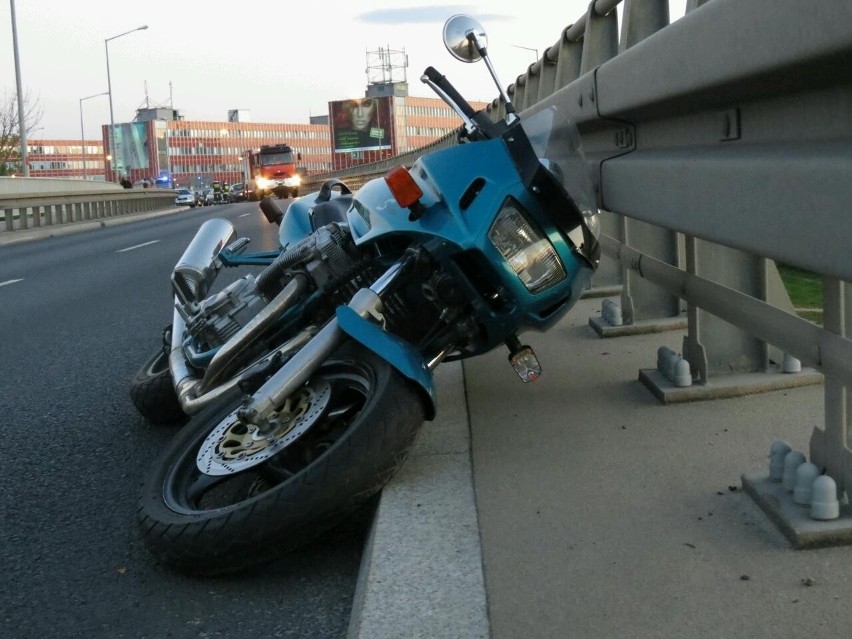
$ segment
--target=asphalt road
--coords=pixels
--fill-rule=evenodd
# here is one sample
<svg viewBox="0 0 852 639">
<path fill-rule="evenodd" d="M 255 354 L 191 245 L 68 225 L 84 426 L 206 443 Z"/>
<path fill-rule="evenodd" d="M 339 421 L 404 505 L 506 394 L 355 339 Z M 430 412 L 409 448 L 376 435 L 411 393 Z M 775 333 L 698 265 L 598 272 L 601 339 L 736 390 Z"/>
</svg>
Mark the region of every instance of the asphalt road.
<svg viewBox="0 0 852 639">
<path fill-rule="evenodd" d="M 250 574 L 214 579 L 190 579 L 157 564 L 142 546 L 134 523 L 138 487 L 152 457 L 173 434 L 173 429 L 146 425 L 133 409 L 128 393 L 129 380 L 155 346 L 171 315 L 170 271 L 202 220 L 215 216 L 230 218 L 241 234 L 252 238 L 251 251 L 274 248 L 277 228 L 266 223 L 254 202 L 193 210 L 88 232 L 0 247 L 0 526 L 0 636 L 7 638 L 115 638 L 345 637 L 369 515 L 363 512 L 309 547 Z"/>
</svg>

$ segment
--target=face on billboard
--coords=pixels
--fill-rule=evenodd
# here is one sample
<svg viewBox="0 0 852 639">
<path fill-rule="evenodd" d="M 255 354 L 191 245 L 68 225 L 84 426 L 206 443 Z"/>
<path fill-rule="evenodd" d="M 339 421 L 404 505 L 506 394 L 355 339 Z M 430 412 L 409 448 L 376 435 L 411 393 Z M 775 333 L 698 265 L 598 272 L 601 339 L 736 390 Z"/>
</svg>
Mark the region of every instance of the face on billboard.
<svg viewBox="0 0 852 639">
<path fill-rule="evenodd" d="M 376 101 L 373 99 L 366 99 L 356 103 L 351 107 L 350 115 L 352 128 L 358 131 L 363 131 L 368 130 L 373 121 L 376 110 Z"/>
<path fill-rule="evenodd" d="M 341 152 L 391 148 L 391 109 L 389 96 L 380 98 L 364 98 L 339 101 L 330 103 L 334 151 Z"/>
</svg>

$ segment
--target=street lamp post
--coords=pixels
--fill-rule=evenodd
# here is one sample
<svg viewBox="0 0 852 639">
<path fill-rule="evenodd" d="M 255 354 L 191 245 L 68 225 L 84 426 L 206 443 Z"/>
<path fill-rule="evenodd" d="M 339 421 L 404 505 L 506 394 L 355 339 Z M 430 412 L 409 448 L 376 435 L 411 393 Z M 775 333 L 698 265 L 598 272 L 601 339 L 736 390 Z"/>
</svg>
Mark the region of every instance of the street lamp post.
<svg viewBox="0 0 852 639">
<path fill-rule="evenodd" d="M 84 129 L 83 118 L 83 112 L 82 105 L 83 101 L 97 97 L 108 95 L 108 92 L 104 92 L 96 94 L 79 99 L 81 132 L 81 145 L 83 168 L 83 179 L 87 180 L 86 159 L 86 153 Z"/>
<path fill-rule="evenodd" d="M 108 89 L 110 112 L 110 123 L 109 140 L 110 154 L 114 159 L 115 155 L 114 134 L 114 118 L 109 61 L 109 52 L 108 43 L 110 41 L 137 31 L 148 29 L 148 25 L 144 25 L 132 30 L 105 39 L 106 60 L 108 84 Z M 115 164 L 111 164 L 111 170 L 114 173 Z M 113 174 L 113 180 L 116 178 Z"/>
<path fill-rule="evenodd" d="M 19 131 L 20 154 L 22 166 L 23 177 L 29 177 L 29 168 L 27 162 L 27 136 L 20 67 L 16 21 L 15 5 L 14 0 L 10 0 L 11 19 L 13 42 L 13 47 L 16 82 Z"/>
<path fill-rule="evenodd" d="M 539 57 L 538 50 L 537 48 L 532 48 L 524 46 L 518 45 L 510 45 L 516 48 L 518 48 L 525 49 L 529 51 L 534 52 L 535 56 L 535 61 L 538 61 Z"/>
</svg>

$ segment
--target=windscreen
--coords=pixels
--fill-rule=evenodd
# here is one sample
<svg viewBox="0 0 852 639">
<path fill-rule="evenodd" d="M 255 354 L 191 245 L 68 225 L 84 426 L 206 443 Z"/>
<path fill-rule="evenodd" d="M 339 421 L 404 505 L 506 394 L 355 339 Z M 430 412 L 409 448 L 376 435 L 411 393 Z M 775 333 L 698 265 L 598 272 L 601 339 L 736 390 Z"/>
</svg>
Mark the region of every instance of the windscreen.
<svg viewBox="0 0 852 639">
<path fill-rule="evenodd" d="M 260 154 L 261 165 L 265 166 L 283 164 L 294 164 L 294 155 L 292 151 L 283 153 Z"/>
<path fill-rule="evenodd" d="M 556 104 L 538 103 L 522 113 L 521 125 L 542 165 L 554 176 L 584 215 L 597 211 L 596 201 L 588 165 L 586 164 L 577 127 L 564 108 Z"/>
</svg>

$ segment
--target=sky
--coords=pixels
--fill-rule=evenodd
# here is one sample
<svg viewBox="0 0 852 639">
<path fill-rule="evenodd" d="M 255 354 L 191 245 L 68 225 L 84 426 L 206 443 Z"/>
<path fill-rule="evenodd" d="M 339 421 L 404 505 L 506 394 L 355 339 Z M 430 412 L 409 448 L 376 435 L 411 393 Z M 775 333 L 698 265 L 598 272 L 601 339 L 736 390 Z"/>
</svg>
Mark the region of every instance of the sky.
<svg viewBox="0 0 852 639">
<path fill-rule="evenodd" d="M 296 2 L 285 0 L 258 0 L 229 4 L 200 0 L 148 0 L 124 4 L 113 0 L 14 0 L 23 93 L 36 102 L 43 113 L 31 139 L 80 139 L 82 109 L 85 138 L 99 138 L 99 125 L 110 123 L 109 96 L 87 97 L 108 91 L 105 40 L 147 24 L 148 28 L 110 40 L 108 46 L 114 122 L 130 122 L 139 107 L 175 107 L 187 120 L 226 121 L 228 109 L 247 109 L 253 122 L 308 123 L 310 116 L 327 114 L 329 101 L 363 96 L 367 81 L 367 52 L 381 48 L 405 52 L 410 96 L 434 96 L 418 78 L 430 64 L 446 76 L 467 99 L 489 101 L 498 94 L 484 64 L 465 64 L 452 58 L 442 44 L 442 25 L 449 16 L 462 12 L 478 19 L 489 36 L 489 53 L 504 88 L 513 82 L 537 56 L 558 40 L 563 29 L 585 13 L 589 0 L 488 0 L 481 2 L 398 2 L 383 0 L 319 0 Z M 11 3 L 0 3 L 0 97 L 13 96 L 16 89 Z M 672 12 L 686 0 L 671 0 Z"/>
</svg>

